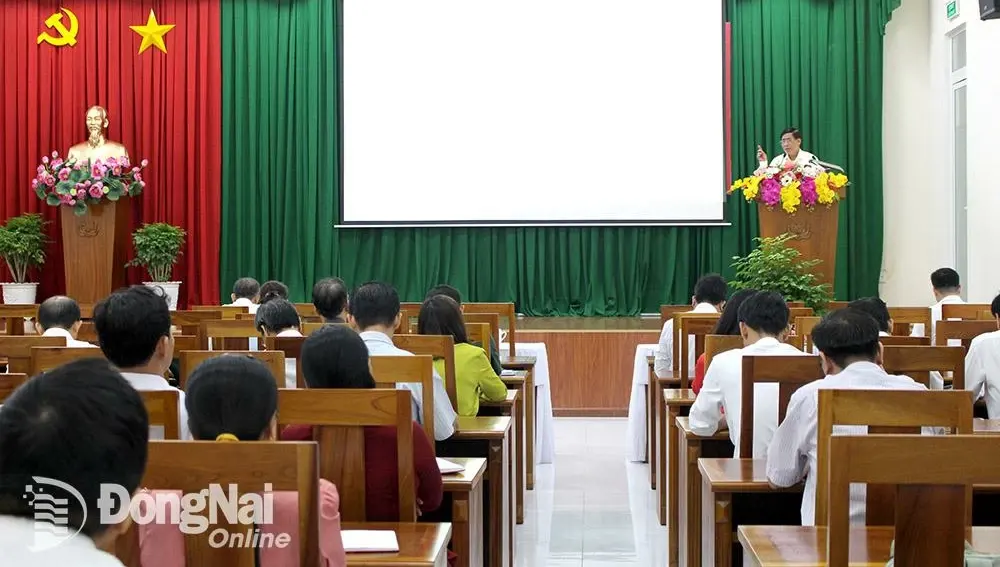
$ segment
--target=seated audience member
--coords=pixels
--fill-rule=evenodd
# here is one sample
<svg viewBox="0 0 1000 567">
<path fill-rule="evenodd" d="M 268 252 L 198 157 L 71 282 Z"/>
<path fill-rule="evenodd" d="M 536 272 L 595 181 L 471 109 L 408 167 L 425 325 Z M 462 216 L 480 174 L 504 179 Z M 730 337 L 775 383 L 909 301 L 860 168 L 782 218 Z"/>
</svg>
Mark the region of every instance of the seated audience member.
<svg viewBox="0 0 1000 567">
<path fill-rule="evenodd" d="M 256 313 L 260 297 L 261 286 L 256 279 L 249 277 L 244 277 L 239 279 L 234 283 L 231 297 L 232 303 L 226 306 L 243 306 L 247 307 L 249 313 Z"/>
<path fill-rule="evenodd" d="M 171 320 L 167 301 L 160 291 L 144 286 L 133 286 L 115 292 L 97 304 L 94 310 L 94 321 L 101 349 L 107 359 L 121 370 L 123 376 L 137 391 L 153 391 L 174 390 L 179 393 L 178 406 L 181 439 L 190 439 L 187 427 L 188 420 L 184 406 L 185 392 L 171 386 L 164 377 L 172 361 L 174 348 L 174 340 L 171 334 Z M 163 426 L 154 426 L 149 437 L 163 440 Z"/>
<path fill-rule="evenodd" d="M 767 453 L 767 476 L 770 483 L 779 487 L 790 487 L 805 479 L 806 483 L 802 501 L 801 514 L 803 526 L 815 525 L 816 480 L 814 473 L 817 465 L 818 389 L 904 390 L 927 390 L 924 386 L 907 377 L 887 374 L 881 366 L 882 347 L 879 341 L 878 324 L 871 316 L 853 309 L 842 309 L 829 314 L 814 328 L 812 335 L 814 342 L 818 348 L 826 377 L 801 387 L 791 396 L 785 419 L 775 433 Z M 852 485 L 850 510 L 852 522 L 864 522 L 865 493 L 863 485 Z M 845 435 L 864 435 L 868 428 L 854 426 L 836 426 L 834 433 Z"/>
<path fill-rule="evenodd" d="M 464 313 L 461 294 L 457 288 L 446 284 L 440 284 L 429 290 L 424 299 L 428 299 L 437 295 L 443 295 L 448 297 L 455 301 Z M 488 354 L 491 366 L 496 374 L 500 375 L 503 370 L 498 346 L 491 335 Z M 475 343 L 470 343 L 485 349 L 487 345 L 479 345 Z"/>
<path fill-rule="evenodd" d="M 966 359 L 965 376 L 967 389 L 975 394 L 977 400 L 985 397 L 989 418 L 994 419 L 1000 418 L 1000 330 L 975 337 L 971 342 Z M 1000 329 L 1000 294 L 992 300 L 991 311 Z"/>
<path fill-rule="evenodd" d="M 400 322 L 400 303 L 397 291 L 390 285 L 380 282 L 368 282 L 359 287 L 352 296 L 350 307 L 350 313 L 370 354 L 374 356 L 413 356 L 410 352 L 397 348 L 392 341 L 392 337 Z M 443 440 L 453 436 L 456 413 L 450 402 L 444 382 L 440 375 L 435 370 L 433 378 L 434 428 L 436 440 Z M 412 394 L 415 419 L 422 424 L 423 413 L 422 388 L 421 384 L 400 384 L 399 388 L 408 388 Z"/>
<path fill-rule="evenodd" d="M 733 294 L 727 302 L 717 323 L 711 334 L 716 335 L 731 335 L 736 336 L 740 335 L 738 312 L 739 308 L 746 299 L 758 291 L 750 289 L 744 289 Z M 696 394 L 700 392 L 703 384 L 706 370 L 706 356 L 703 352 L 696 361 L 694 377 L 692 384 L 692 389 Z"/>
<path fill-rule="evenodd" d="M 284 299 L 272 299 L 261 304 L 255 316 L 255 324 L 257 331 L 265 337 L 303 337 L 299 330 L 301 323 L 297 312 L 293 304 Z M 295 388 L 297 380 L 297 369 L 296 358 L 286 358 L 285 365 L 286 388 Z"/>
<path fill-rule="evenodd" d="M 724 307 L 727 291 L 727 285 L 724 279 L 717 274 L 709 274 L 700 278 L 695 285 L 692 301 L 693 309 L 690 313 L 700 313 L 704 314 L 717 313 Z M 672 318 L 666 321 L 662 329 L 657 350 L 655 354 L 654 371 L 658 377 L 664 377 L 672 373 L 673 363 L 673 347 L 675 331 Z M 689 375 L 694 373 L 695 361 L 692 357 L 689 361 Z M 690 336 L 690 351 L 694 352 L 694 338 Z"/>
<path fill-rule="evenodd" d="M 931 323 L 932 327 L 929 335 L 924 328 L 924 324 L 914 324 L 911 336 L 928 336 L 931 340 L 931 345 L 935 344 L 935 337 L 936 323 L 942 319 L 942 306 L 946 304 L 962 304 L 966 303 L 961 297 L 960 275 L 953 269 L 949 268 L 941 268 L 931 274 L 932 291 L 936 302 L 931 308 Z M 949 346 L 960 346 L 960 341 L 949 342 Z"/>
<path fill-rule="evenodd" d="M 38 329 L 44 337 L 65 337 L 67 347 L 87 348 L 96 348 L 96 345 L 86 342 L 77 340 L 78 333 L 82 325 L 80 308 L 76 301 L 66 296 L 55 296 L 43 301 L 38 310 Z"/>
<path fill-rule="evenodd" d="M 274 299 L 282 299 L 287 300 L 289 295 L 289 291 L 286 285 L 282 282 L 274 280 L 270 280 L 261 285 L 259 292 L 259 299 L 258 303 L 262 305 Z"/>
<path fill-rule="evenodd" d="M 277 437 L 277 389 L 271 373 L 263 363 L 248 357 L 233 355 L 227 355 L 207 360 L 195 369 L 190 378 L 186 401 L 190 429 L 195 440 L 225 442 L 275 441 Z M 140 529 L 141 562 L 143 567 L 185 567 L 184 537 L 179 524 L 144 524 Z M 340 532 L 339 495 L 335 486 L 324 478 L 319 483 L 320 549 L 324 567 L 343 567 L 347 563 Z M 294 491 L 274 492 L 272 523 L 260 526 L 262 534 L 298 533 L 298 496 Z M 298 542 L 292 539 L 286 547 L 266 546 L 260 548 L 260 566 L 275 567 L 301 564 Z"/>
<path fill-rule="evenodd" d="M 312 291 L 312 302 L 324 322 L 330 324 L 347 324 L 348 294 L 345 283 L 340 278 L 324 278 L 315 284 Z"/>
<path fill-rule="evenodd" d="M 149 428 L 148 415 L 141 397 L 106 360 L 88 359 L 76 361 L 37 376 L 15 391 L 0 412 L 0 564 L 13 567 L 122 567 L 120 560 L 100 549 L 113 547 L 115 539 L 128 529 L 129 520 L 113 525 L 103 524 L 99 505 L 102 483 L 114 483 L 134 494 L 142 479 L 146 465 Z M 51 531 L 36 529 L 37 523 L 48 521 L 35 508 L 31 495 L 41 493 L 63 500 L 66 513 L 51 520 L 66 519 L 65 523 L 53 524 Z M 41 477 L 60 480 L 76 490 L 76 496 L 54 484 L 37 482 Z"/>
<path fill-rule="evenodd" d="M 312 389 L 369 389 L 375 387 L 375 381 L 371 374 L 368 350 L 363 341 L 353 330 L 345 326 L 337 325 L 322 328 L 311 335 L 304 344 L 301 356 L 306 385 Z M 367 521 L 399 521 L 399 516 L 396 440 L 396 428 L 391 426 L 365 427 L 366 505 Z M 413 428 L 413 455 L 418 508 L 423 512 L 435 511 L 440 505 L 443 497 L 443 482 L 436 461 L 432 442 L 415 422 Z M 283 430 L 281 437 L 285 441 L 312 440 L 312 427 L 307 425 L 290 425 Z"/>
<path fill-rule="evenodd" d="M 849 302 L 847 307 L 867 314 L 875 320 L 879 328 L 879 336 L 891 336 L 893 325 L 894 324 L 886 304 L 883 300 L 877 297 L 868 297 Z"/>
<path fill-rule="evenodd" d="M 712 436 L 719 430 L 720 420 L 724 418 L 729 430 L 730 439 L 736 447 L 734 457 L 739 458 L 742 381 L 742 356 L 747 355 L 805 355 L 792 345 L 781 343 L 779 339 L 789 325 L 789 310 L 782 296 L 774 292 L 758 292 L 744 300 L 738 311 L 739 328 L 745 347 L 717 354 L 706 373 L 703 386 L 690 410 L 689 423 L 692 431 L 699 436 Z M 753 458 L 763 458 L 777 424 L 778 384 L 757 384 L 754 391 Z"/>
<path fill-rule="evenodd" d="M 451 336 L 454 341 L 454 357 L 458 416 L 477 416 L 480 400 L 494 402 L 506 400 L 507 388 L 493 369 L 483 349 L 470 343 L 467 336 L 459 305 L 452 299 L 444 295 L 438 295 L 424 301 L 418 317 L 418 334 Z M 445 374 L 444 359 L 435 359 L 435 371 L 441 375 Z"/>
</svg>

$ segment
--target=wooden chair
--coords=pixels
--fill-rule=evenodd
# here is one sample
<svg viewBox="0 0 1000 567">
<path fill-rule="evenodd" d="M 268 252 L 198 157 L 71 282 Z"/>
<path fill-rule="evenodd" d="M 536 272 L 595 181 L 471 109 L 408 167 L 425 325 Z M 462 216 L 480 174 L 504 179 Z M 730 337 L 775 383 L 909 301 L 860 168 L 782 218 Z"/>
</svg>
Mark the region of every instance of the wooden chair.
<svg viewBox="0 0 1000 567">
<path fill-rule="evenodd" d="M 674 343 L 675 351 L 680 346 L 680 358 L 679 365 L 680 389 L 685 390 L 690 387 L 690 361 L 696 360 L 705 350 L 705 337 L 713 332 L 717 325 L 719 314 L 712 316 L 675 316 L 679 323 L 678 339 Z M 690 353 L 691 347 L 689 337 L 694 337 L 694 351 Z"/>
<path fill-rule="evenodd" d="M 883 336 L 879 338 L 879 342 L 885 347 L 894 346 L 930 346 L 930 337 L 923 337 L 903 336 L 894 335 L 890 336 Z"/>
<path fill-rule="evenodd" d="M 477 343 L 482 346 L 488 357 L 489 357 L 489 343 L 491 336 L 489 323 L 474 323 L 466 322 L 465 327 L 468 339 L 472 342 Z"/>
<path fill-rule="evenodd" d="M 948 340 L 960 340 L 967 353 L 972 340 L 979 335 L 993 332 L 998 330 L 998 326 L 996 320 L 943 320 L 938 322 L 936 326 L 935 341 L 936 346 L 942 346 L 949 345 Z"/>
<path fill-rule="evenodd" d="M 0 335 L 0 357 L 7 359 L 8 367 L 7 371 L 13 373 L 30 373 L 31 369 L 30 363 L 31 355 L 31 349 L 37 347 L 66 347 L 66 339 L 62 337 L 18 336 L 12 336 Z"/>
<path fill-rule="evenodd" d="M 214 347 L 229 350 L 249 350 L 249 338 L 261 338 L 260 334 L 252 321 L 230 320 L 211 320 L 201 322 L 198 334 L 201 340 L 201 350 L 209 350 L 209 341 L 211 340 Z"/>
<path fill-rule="evenodd" d="M 831 471 L 843 465 L 840 461 L 830 460 L 830 440 L 836 426 L 866 426 L 871 434 L 920 434 L 922 427 L 943 427 L 961 434 L 973 434 L 973 416 L 971 399 L 967 392 L 953 391 L 837 390 L 826 389 L 818 391 L 817 462 L 817 473 L 815 519 L 817 525 L 825 525 L 828 517 L 828 483 Z M 872 486 L 868 488 L 866 521 L 867 525 L 889 525 L 893 514 L 892 503 L 879 488 Z"/>
<path fill-rule="evenodd" d="M 790 308 L 805 308 L 806 306 L 804 301 L 790 301 L 785 304 Z"/>
<path fill-rule="evenodd" d="M 739 458 L 751 458 L 753 453 L 754 405 L 754 393 L 756 384 L 777 383 L 778 389 L 778 414 L 777 421 L 779 425 L 784 419 L 791 396 L 799 387 L 825 377 L 819 356 L 802 355 L 789 356 L 742 356 L 742 365 L 740 437 Z"/>
<path fill-rule="evenodd" d="M 417 321 L 422 304 L 420 303 L 401 303 L 400 319 L 400 323 L 396 330 L 397 334 L 407 334 L 416 333 L 417 325 Z"/>
<path fill-rule="evenodd" d="M 797 319 L 801 317 L 812 317 L 816 315 L 813 309 L 806 307 L 793 307 L 789 306 L 789 321 L 793 322 Z"/>
<path fill-rule="evenodd" d="M 978 320 L 989 320 L 994 321 L 998 319 L 994 316 L 991 310 L 985 310 L 979 312 Z"/>
<path fill-rule="evenodd" d="M 910 329 L 911 325 L 919 324 L 923 326 L 925 335 L 929 337 L 931 328 L 931 312 L 929 307 L 888 307 L 890 317 L 893 321 L 893 325 L 892 334 L 901 336 L 910 335 L 911 331 Z"/>
<path fill-rule="evenodd" d="M 173 335 L 175 358 L 179 358 L 178 353 L 185 351 L 201 350 L 201 338 L 197 335 Z"/>
<path fill-rule="evenodd" d="M 175 390 L 164 390 L 160 391 L 139 391 L 149 416 L 149 422 L 151 426 L 163 426 L 164 440 L 180 440 L 180 433 L 178 407 L 179 393 Z"/>
<path fill-rule="evenodd" d="M 681 321 L 684 319 L 705 319 L 711 321 L 713 331 L 715 322 L 716 324 L 721 314 L 715 313 L 698 313 L 686 312 L 684 313 L 678 313 L 673 316 L 673 334 L 672 357 L 672 369 L 675 376 L 680 376 L 680 367 L 682 354 L 681 343 L 682 325 Z M 698 351 L 697 339 L 695 339 L 695 350 Z M 688 343 L 688 351 L 692 345 Z M 711 333 L 710 329 L 707 334 Z"/>
<path fill-rule="evenodd" d="M 246 313 L 240 313 L 236 315 L 236 321 L 256 321 L 256 314 Z"/>
<path fill-rule="evenodd" d="M 724 352 L 731 350 L 743 348 L 743 341 L 741 335 L 705 335 L 705 369 L 707 370 L 715 356 Z"/>
<path fill-rule="evenodd" d="M 804 352 L 812 352 L 813 345 L 811 337 L 811 334 L 816 325 L 821 321 L 822 317 L 812 316 L 798 317 L 794 319 L 795 331 L 798 336 L 802 337 L 802 344 L 800 348 Z"/>
<path fill-rule="evenodd" d="M 378 388 L 396 388 L 400 384 L 418 384 L 422 387 L 420 396 L 422 409 L 422 414 L 420 418 L 424 431 L 433 442 L 436 438 L 434 434 L 434 407 L 433 358 L 428 355 L 417 355 L 413 356 L 374 356 L 370 357 L 374 379 Z M 410 394 L 410 389 L 405 391 Z"/>
<path fill-rule="evenodd" d="M 691 305 L 660 305 L 660 329 L 666 324 L 666 322 L 673 319 L 674 315 L 691 312 L 693 308 Z"/>
<path fill-rule="evenodd" d="M 283 353 L 286 360 L 293 359 L 296 361 L 296 387 L 301 389 L 306 387 L 302 370 L 301 357 L 301 353 L 302 347 L 307 337 L 266 337 L 264 340 L 264 349 L 267 351 L 279 351 Z"/>
<path fill-rule="evenodd" d="M 905 375 L 930 388 L 930 373 L 934 371 L 940 372 L 944 376 L 950 373 L 952 380 L 952 387 L 956 390 L 965 390 L 965 350 L 959 347 L 935 346 L 884 346 L 883 351 L 883 368 L 890 374 Z"/>
<path fill-rule="evenodd" d="M 294 306 L 300 318 L 307 318 L 316 319 L 320 317 L 313 303 L 293 303 Z"/>
<path fill-rule="evenodd" d="M 364 390 L 338 389 L 289 390 L 279 390 L 278 417 L 280 424 L 306 424 L 314 426 L 313 438 L 319 443 L 320 465 L 320 476 L 334 483 L 341 495 L 340 511 L 343 522 L 366 522 L 366 480 L 364 428 L 370 426 L 391 426 L 396 428 L 397 468 L 400 522 L 416 522 L 417 516 L 410 394 L 405 390 L 368 389 Z"/>
<path fill-rule="evenodd" d="M 499 331 L 500 327 L 500 319 L 499 314 L 493 313 L 463 313 L 463 317 L 466 323 L 481 323 L 489 325 L 489 334 L 499 349 L 500 337 Z M 489 348 L 488 345 L 484 345 L 484 349 Z"/>
<path fill-rule="evenodd" d="M 185 389 L 188 380 L 192 372 L 202 363 L 208 359 L 226 355 L 245 356 L 259 360 L 266 365 L 274 377 L 278 387 L 282 389 L 285 385 L 284 353 L 279 351 L 251 351 L 195 350 L 179 352 L 179 373 L 178 382 L 181 390 Z"/>
<path fill-rule="evenodd" d="M 895 516 L 895 565 L 921 567 L 963 565 L 964 544 L 967 533 L 965 518 L 970 514 L 967 493 L 969 485 L 995 485 L 1000 483 L 1000 437 L 969 435 L 939 436 L 904 435 L 871 435 L 862 437 L 836 436 L 830 440 L 831 461 L 838 464 L 831 469 L 827 541 L 827 565 L 848 566 L 850 534 L 849 509 L 851 483 L 884 484 L 895 485 L 896 510 L 903 510 Z"/>
<path fill-rule="evenodd" d="M 96 345 L 99 344 L 99 340 L 94 323 L 91 321 L 83 321 L 77 335 L 77 340 L 88 342 Z"/>
<path fill-rule="evenodd" d="M 7 399 L 14 391 L 28 380 L 28 375 L 23 373 L 8 373 L 6 374 L 0 374 L 0 404 L 5 403 Z"/>
<path fill-rule="evenodd" d="M 827 304 L 827 311 L 834 311 L 846 308 L 848 307 L 849 303 L 848 301 L 829 301 Z"/>
<path fill-rule="evenodd" d="M 175 311 L 171 312 L 171 321 L 172 325 L 180 329 L 183 334 L 188 335 L 197 335 L 200 330 L 200 326 L 202 322 L 216 320 L 222 320 L 223 316 L 221 309 L 215 310 L 187 311 Z"/>
<path fill-rule="evenodd" d="M 104 358 L 103 352 L 98 348 L 83 347 L 79 348 L 67 347 L 31 347 L 29 370 L 30 376 L 36 376 L 41 373 L 58 367 L 73 361 L 92 358 Z"/>
<path fill-rule="evenodd" d="M 453 337 L 449 336 L 417 335 L 412 333 L 411 335 L 394 335 L 392 339 L 395 346 L 403 350 L 419 355 L 428 355 L 436 359 L 443 359 L 445 368 L 444 379 L 447 392 L 453 408 L 458 408 L 457 395 L 457 379 L 455 367 L 455 349 Z"/>
<path fill-rule="evenodd" d="M 145 476 L 140 486 L 149 490 L 169 490 L 189 494 L 209 490 L 210 485 L 221 485 L 225 492 L 229 486 L 237 486 L 240 494 L 264 493 L 266 483 L 273 492 L 285 491 L 297 493 L 299 557 L 302 565 L 319 565 L 322 560 L 319 548 L 319 484 L 317 443 L 311 442 L 254 442 L 224 443 L 208 441 L 150 441 Z M 251 524 L 229 524 L 223 514 L 219 514 L 219 521 L 201 534 L 184 536 L 184 563 L 188 565 L 206 565 L 236 567 L 255 566 L 257 548 L 252 546 L 212 545 L 211 534 L 220 528 L 232 533 L 245 534 L 256 527 Z M 132 567 L 140 564 L 138 528 L 134 524 L 119 538 L 113 552 L 123 564 Z"/>
<path fill-rule="evenodd" d="M 980 313 L 985 310 L 991 310 L 991 304 L 942 304 L 942 321 L 955 320 L 964 320 L 969 321 L 980 320 Z"/>
<path fill-rule="evenodd" d="M 488 303 L 478 302 L 476 303 L 463 303 L 464 313 L 471 314 L 494 313 L 498 314 L 502 318 L 506 317 L 508 324 L 508 330 L 506 341 L 509 346 L 509 357 L 516 357 L 516 322 L 517 316 L 514 303 Z"/>
<path fill-rule="evenodd" d="M 238 314 L 244 314 L 249 313 L 249 307 L 245 306 L 240 306 L 226 305 L 222 306 L 200 305 L 191 306 L 191 311 L 217 311 L 221 313 L 221 318 L 225 320 L 236 320 Z"/>
<path fill-rule="evenodd" d="M 38 304 L 30 305 L 0 305 L 0 318 L 4 321 L 6 333 L 5 334 L 10 336 L 21 335 L 25 335 L 25 319 L 33 320 L 37 318 Z"/>
</svg>

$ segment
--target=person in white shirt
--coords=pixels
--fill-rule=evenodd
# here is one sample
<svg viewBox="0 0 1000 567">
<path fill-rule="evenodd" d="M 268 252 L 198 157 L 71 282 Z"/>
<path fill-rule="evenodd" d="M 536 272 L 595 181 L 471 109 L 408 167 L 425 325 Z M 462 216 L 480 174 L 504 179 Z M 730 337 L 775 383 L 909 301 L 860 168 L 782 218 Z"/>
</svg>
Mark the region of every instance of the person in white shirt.
<svg viewBox="0 0 1000 567">
<path fill-rule="evenodd" d="M 747 355 L 802 355 L 806 354 L 792 346 L 780 342 L 780 337 L 787 329 L 789 322 L 789 309 L 783 297 L 776 292 L 758 292 L 744 301 L 738 312 L 740 331 L 745 346 L 741 349 L 732 350 L 716 355 L 706 372 L 703 386 L 690 410 L 689 423 L 692 432 L 701 436 L 712 436 L 718 431 L 721 420 L 725 419 L 731 440 L 736 447 L 734 457 L 739 459 L 742 380 L 742 356 Z M 754 391 L 753 458 L 763 458 L 777 424 L 778 389 L 776 384 L 757 384 Z"/>
<path fill-rule="evenodd" d="M 76 301 L 66 296 L 53 296 L 41 303 L 38 310 L 37 327 L 43 337 L 65 337 L 67 347 L 83 348 L 96 348 L 96 346 L 87 342 L 77 340 L 78 333 L 82 325 L 80 308 Z"/>
<path fill-rule="evenodd" d="M 977 400 L 982 398 L 986 399 L 988 415 L 990 419 L 1000 419 L 1000 330 L 975 337 L 971 342 L 969 350 L 966 356 L 965 369 L 966 389 L 974 393 Z M 1000 294 L 993 299 L 991 306 L 991 313 L 1000 329 Z"/>
<path fill-rule="evenodd" d="M 818 389 L 906 390 L 927 390 L 924 386 L 905 376 L 888 375 L 882 367 L 882 347 L 879 341 L 878 325 L 872 317 L 855 309 L 842 309 L 827 315 L 813 330 L 812 337 L 820 352 L 825 378 L 801 387 L 791 397 L 785 419 L 776 431 L 768 449 L 766 469 L 769 482 L 776 487 L 790 487 L 806 479 L 801 509 L 802 524 L 808 526 L 815 525 L 816 474 L 817 464 Z M 865 493 L 863 485 L 851 485 L 851 522 L 864 522 Z M 835 426 L 834 434 L 863 435 L 868 430 L 862 426 Z"/>
<path fill-rule="evenodd" d="M 696 282 L 692 299 L 693 313 L 719 313 L 724 306 L 727 293 L 727 285 L 724 279 L 718 274 L 709 274 L 702 277 Z M 659 340 L 658 348 L 655 354 L 654 367 L 655 374 L 660 377 L 666 377 L 672 372 L 673 364 L 673 347 L 675 336 L 673 320 L 671 317 L 664 323 Z M 696 359 L 693 355 L 694 351 L 694 337 L 689 337 L 689 376 L 693 376 Z"/>
<path fill-rule="evenodd" d="M 299 330 L 301 325 L 300 319 L 294 305 L 285 299 L 271 299 L 261 304 L 255 316 L 255 325 L 258 331 L 265 337 L 303 337 Z M 297 364 L 295 358 L 285 358 L 285 387 L 291 389 L 296 388 L 297 378 Z"/>
<path fill-rule="evenodd" d="M 0 515 L 0 562 L 6 567 L 122 567 L 122 563 L 113 555 L 101 550 L 114 547 L 115 540 L 128 529 L 130 519 L 114 524 L 103 524 L 100 506 L 102 484 L 116 484 L 132 495 L 138 488 L 146 467 L 149 427 L 148 413 L 139 395 L 108 362 L 102 359 L 86 359 L 69 363 L 33 378 L 12 394 L 0 412 Z M 64 513 L 43 514 L 44 506 L 51 508 L 53 499 L 61 500 Z"/>
<path fill-rule="evenodd" d="M 397 348 L 392 341 L 392 337 L 400 322 L 401 316 L 398 292 L 390 285 L 380 282 L 369 282 L 362 285 L 353 293 L 349 308 L 351 317 L 359 330 L 371 356 L 413 356 L 410 352 Z M 448 439 L 454 434 L 457 415 L 448 396 L 444 382 L 439 374 L 435 371 L 433 377 L 434 431 L 436 440 Z M 412 392 L 414 419 L 422 425 L 422 386 L 418 384 L 400 384 L 398 388 L 406 388 Z"/>
<path fill-rule="evenodd" d="M 960 275 L 953 268 L 941 268 L 931 274 L 932 291 L 936 302 L 931 308 L 931 329 L 930 334 L 931 344 L 935 345 L 936 329 L 936 323 L 942 319 L 942 306 L 946 304 L 965 304 L 961 296 Z M 928 336 L 923 324 L 914 324 L 911 336 Z M 961 346 L 961 341 L 949 341 L 949 346 Z"/>
<path fill-rule="evenodd" d="M 238 278 L 234 284 L 231 299 L 232 303 L 226 306 L 244 306 L 248 308 L 248 312 L 252 314 L 256 313 L 260 296 L 261 287 L 259 283 L 256 279 L 249 277 Z"/>
<path fill-rule="evenodd" d="M 114 292 L 95 306 L 94 321 L 101 349 L 107 359 L 121 371 L 124 378 L 138 391 L 178 391 L 178 413 L 180 436 L 182 440 L 190 440 L 184 392 L 170 385 L 164 377 L 173 359 L 174 339 L 171 333 L 171 319 L 167 300 L 160 289 L 138 285 Z M 154 439 L 163 439 L 163 426 L 153 425 L 149 436 Z"/>
<path fill-rule="evenodd" d="M 869 297 L 852 301 L 848 304 L 848 308 L 858 310 L 871 316 L 875 319 L 879 327 L 879 336 L 882 337 L 890 336 L 894 323 L 892 319 L 887 306 L 884 301 L 876 297 Z M 936 371 L 931 371 L 929 375 L 930 384 L 930 388 L 934 390 L 942 390 L 944 387 L 944 381 L 940 372 Z"/>
<path fill-rule="evenodd" d="M 815 155 L 801 149 L 803 137 L 798 128 L 790 127 L 782 132 L 780 140 L 783 152 L 768 163 L 768 156 L 760 146 L 757 147 L 757 156 L 760 170 L 770 167 L 783 168 L 791 168 L 810 164 L 819 165 Z"/>
</svg>

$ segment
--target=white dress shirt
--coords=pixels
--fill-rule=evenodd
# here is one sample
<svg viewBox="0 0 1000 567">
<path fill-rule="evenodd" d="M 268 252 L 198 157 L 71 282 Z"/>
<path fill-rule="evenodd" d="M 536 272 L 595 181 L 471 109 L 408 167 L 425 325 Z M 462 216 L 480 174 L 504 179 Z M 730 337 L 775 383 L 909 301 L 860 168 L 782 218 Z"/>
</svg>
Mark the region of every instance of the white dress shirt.
<svg viewBox="0 0 1000 567">
<path fill-rule="evenodd" d="M 790 487 L 806 479 L 801 508 L 802 525 L 807 526 L 815 525 L 816 478 L 814 472 L 817 466 L 818 389 L 838 389 L 927 390 L 924 386 L 907 377 L 887 374 L 881 366 L 870 362 L 855 362 L 839 373 L 806 385 L 797 390 L 791 397 L 785 419 L 775 433 L 767 453 L 767 477 L 770 483 L 782 487 Z M 864 523 L 865 511 L 865 488 L 863 484 L 852 484 L 850 491 L 850 518 L 853 523 Z M 867 426 L 834 426 L 834 435 L 863 435 L 867 433 Z"/>
<path fill-rule="evenodd" d="M 742 355 L 772 355 L 785 356 L 806 354 L 791 345 L 780 343 L 776 338 L 766 337 L 742 349 L 732 350 L 716 355 L 706 373 L 703 386 L 690 410 L 689 423 L 692 432 L 700 436 L 714 435 L 724 414 L 731 440 L 735 446 L 734 458 L 739 458 L 742 384 Z M 754 393 L 753 458 L 764 458 L 770 441 L 777 426 L 778 385 L 765 383 L 755 385 Z"/>
<path fill-rule="evenodd" d="M 123 567 L 122 563 L 114 556 L 98 549 L 92 539 L 82 534 L 78 534 L 63 541 L 62 535 L 55 535 L 57 528 L 53 526 L 51 536 L 47 530 L 36 534 L 35 523 L 32 519 L 7 516 L 0 516 L 0 556 L 5 567 L 63 567 L 71 565 L 75 567 Z M 51 544 L 61 541 L 53 547 L 40 551 L 33 551 L 37 537 L 45 538 L 47 535 Z M 44 540 L 38 540 L 39 546 L 49 547 Z M 72 534 L 75 530 L 71 529 L 66 535 Z"/>
<path fill-rule="evenodd" d="M 227 306 L 243 306 L 248 307 L 248 312 L 255 315 L 260 305 L 254 303 L 251 299 L 245 298 L 237 298 L 233 303 L 224 305 Z"/>
<path fill-rule="evenodd" d="M 932 325 L 930 337 L 932 345 L 936 344 L 935 340 L 936 334 L 936 323 L 942 319 L 942 305 L 949 304 L 963 304 L 967 303 L 958 295 L 949 295 L 944 297 L 938 302 L 931 307 L 931 325 Z M 911 336 L 928 336 L 923 324 L 914 324 L 912 329 Z M 957 340 L 952 340 L 948 342 L 948 346 L 961 346 L 961 341 Z"/>
<path fill-rule="evenodd" d="M 675 335 L 672 316 L 664 323 L 659 340 L 659 346 L 655 354 L 654 371 L 657 376 L 664 377 L 672 373 L 673 361 L 673 346 Z M 696 361 L 694 354 L 695 348 L 695 339 L 692 335 L 689 339 L 689 376 L 693 377 Z M 717 309 L 710 303 L 698 303 L 690 313 L 698 313 L 705 314 L 718 313 Z"/>
<path fill-rule="evenodd" d="M 295 389 L 297 385 L 297 360 L 294 358 L 285 358 L 285 385 L 287 389 Z M 287 329 L 276 334 L 275 337 L 304 337 L 297 329 Z"/>
<path fill-rule="evenodd" d="M 452 405 L 443 381 L 436 371 L 433 373 L 434 385 L 433 401 L 434 407 L 434 427 L 435 437 L 438 441 L 450 438 L 454 433 L 454 427 L 457 415 Z M 367 331 L 360 334 L 368 349 L 370 355 L 377 356 L 413 356 L 413 353 L 400 349 L 394 345 L 390 337 L 382 333 L 374 331 Z M 398 389 L 409 389 L 412 394 L 414 418 L 418 423 L 422 423 L 422 384 L 397 384 Z"/>
<path fill-rule="evenodd" d="M 178 420 L 180 440 L 191 440 L 185 403 L 185 393 L 169 384 L 164 377 L 150 374 L 123 372 L 122 376 L 138 391 L 168 391 L 173 390 L 178 392 Z M 150 425 L 150 440 L 164 440 L 164 428 L 160 425 Z"/>
<path fill-rule="evenodd" d="M 993 419 L 1000 419 L 1000 330 L 975 337 L 971 342 L 965 361 L 965 369 L 966 389 L 974 393 L 977 400 L 985 396 L 989 418 Z"/>
<path fill-rule="evenodd" d="M 66 346 L 76 348 L 97 348 L 97 346 L 87 342 L 76 340 L 68 330 L 58 327 L 54 327 L 47 330 L 41 335 L 45 337 L 62 337 L 66 339 Z"/>
<path fill-rule="evenodd" d="M 794 162 L 796 166 L 803 166 L 809 163 L 816 161 L 816 156 L 809 152 L 800 149 L 800 150 Z M 770 167 L 776 167 L 780 168 L 785 166 L 790 161 L 786 153 L 782 153 L 772 159 L 770 163 Z M 758 166 L 762 169 L 769 166 L 766 162 L 761 161 Z"/>
</svg>

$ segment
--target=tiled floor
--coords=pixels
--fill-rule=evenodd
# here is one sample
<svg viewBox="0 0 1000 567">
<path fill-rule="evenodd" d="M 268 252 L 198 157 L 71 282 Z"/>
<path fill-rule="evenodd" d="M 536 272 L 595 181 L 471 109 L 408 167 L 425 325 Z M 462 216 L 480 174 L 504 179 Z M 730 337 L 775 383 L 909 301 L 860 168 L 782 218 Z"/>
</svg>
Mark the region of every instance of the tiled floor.
<svg viewBox="0 0 1000 567">
<path fill-rule="evenodd" d="M 524 525 L 516 527 L 516 566 L 523 567 L 563 566 L 584 567 L 612 566 L 637 566 L 648 567 L 665 565 L 666 531 L 655 519 L 654 492 L 649 489 L 647 465 L 626 462 L 624 445 L 626 429 L 626 419 L 581 419 L 561 418 L 555 420 L 556 459 L 554 464 L 536 466 L 535 490 L 526 492 Z"/>
</svg>

